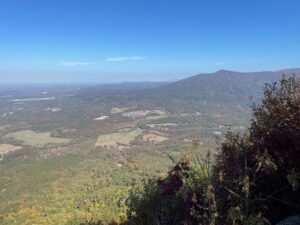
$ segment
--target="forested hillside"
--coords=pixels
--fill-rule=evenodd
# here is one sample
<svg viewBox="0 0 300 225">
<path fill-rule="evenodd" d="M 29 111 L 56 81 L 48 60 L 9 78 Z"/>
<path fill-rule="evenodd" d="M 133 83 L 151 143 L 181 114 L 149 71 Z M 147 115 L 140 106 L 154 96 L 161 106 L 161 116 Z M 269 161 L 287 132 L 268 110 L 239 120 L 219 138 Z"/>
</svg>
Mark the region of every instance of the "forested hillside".
<svg viewBox="0 0 300 225">
<path fill-rule="evenodd" d="M 300 69 L 287 69 L 273 72 L 269 71 L 261 72 L 238 72 L 222 70 L 209 74 L 201 74 L 194 76 L 168 84 L 162 84 L 158 87 L 153 86 L 138 90 L 129 90 L 124 89 L 121 91 L 112 93 L 108 91 L 104 92 L 102 87 L 95 87 L 91 90 L 85 90 L 78 96 L 91 101 L 110 101 L 119 104 L 137 104 L 145 106 L 149 106 L 166 107 L 173 111 L 185 112 L 199 110 L 197 111 L 208 112 L 212 110 L 229 111 L 233 112 L 247 106 L 251 97 L 255 100 L 259 100 L 263 94 L 263 88 L 265 83 L 273 82 L 281 78 L 283 74 L 300 76 Z"/>
</svg>

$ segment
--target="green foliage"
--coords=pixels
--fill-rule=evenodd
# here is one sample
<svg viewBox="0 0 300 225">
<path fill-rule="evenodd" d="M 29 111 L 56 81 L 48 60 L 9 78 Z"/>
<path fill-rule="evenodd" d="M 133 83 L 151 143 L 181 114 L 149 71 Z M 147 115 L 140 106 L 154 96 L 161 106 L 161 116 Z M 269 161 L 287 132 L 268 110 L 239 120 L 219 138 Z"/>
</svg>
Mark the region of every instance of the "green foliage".
<svg viewBox="0 0 300 225">
<path fill-rule="evenodd" d="M 254 117 L 249 130 L 249 134 L 242 137 L 236 134 L 228 133 L 225 141 L 222 146 L 221 152 L 218 156 L 214 174 L 216 178 L 215 191 L 221 223 L 226 224 L 257 224 L 256 218 L 261 218 L 260 223 L 275 223 L 289 216 L 300 212 L 300 193 L 298 189 L 300 166 L 296 159 L 300 158 L 300 82 L 294 77 L 286 78 L 284 77 L 280 82 L 266 85 L 265 92 L 265 96 L 261 104 L 253 105 L 253 113 Z"/>
</svg>

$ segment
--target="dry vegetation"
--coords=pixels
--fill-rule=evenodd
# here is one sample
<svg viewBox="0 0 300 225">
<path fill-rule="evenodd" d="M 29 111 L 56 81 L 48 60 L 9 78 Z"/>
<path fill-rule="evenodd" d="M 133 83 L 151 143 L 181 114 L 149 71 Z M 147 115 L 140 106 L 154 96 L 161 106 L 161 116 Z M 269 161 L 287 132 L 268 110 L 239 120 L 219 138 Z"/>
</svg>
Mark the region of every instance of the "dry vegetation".
<svg viewBox="0 0 300 225">
<path fill-rule="evenodd" d="M 55 107 L 53 108 L 47 108 L 46 111 L 57 112 L 61 111 L 63 109 Z"/>
<path fill-rule="evenodd" d="M 9 144 L 0 144 L 0 154 L 3 153 L 7 153 L 19 150 L 21 149 L 21 146 L 17 146 Z"/>
<path fill-rule="evenodd" d="M 168 137 L 163 136 L 164 134 L 160 132 L 154 131 L 151 132 L 143 135 L 143 141 L 149 142 L 152 143 L 157 143 L 165 141 L 169 139 Z"/>
<path fill-rule="evenodd" d="M 115 107 L 111 109 L 111 112 L 112 114 L 121 113 L 126 111 L 130 108 L 123 107 L 121 108 Z"/>
<path fill-rule="evenodd" d="M 159 127 L 172 127 L 177 126 L 180 124 L 172 123 L 159 123 L 155 124 L 151 123 L 152 124 L 145 124 L 148 126 L 152 128 Z"/>
<path fill-rule="evenodd" d="M 143 130 L 139 128 L 133 129 L 125 129 L 127 128 L 120 130 L 117 132 L 108 134 L 104 134 L 99 136 L 95 145 L 97 147 L 102 147 L 111 148 L 122 149 L 128 147 L 135 139 L 137 137 L 143 133 Z"/>
<path fill-rule="evenodd" d="M 167 113 L 161 110 L 156 110 L 156 109 L 154 110 L 144 110 L 134 111 L 126 112 L 122 113 L 122 116 L 136 118 L 146 117 L 152 114 L 158 116 L 164 115 Z"/>
<path fill-rule="evenodd" d="M 100 116 L 93 119 L 96 120 L 101 121 L 109 118 L 109 116 L 103 115 L 104 116 Z"/>
</svg>

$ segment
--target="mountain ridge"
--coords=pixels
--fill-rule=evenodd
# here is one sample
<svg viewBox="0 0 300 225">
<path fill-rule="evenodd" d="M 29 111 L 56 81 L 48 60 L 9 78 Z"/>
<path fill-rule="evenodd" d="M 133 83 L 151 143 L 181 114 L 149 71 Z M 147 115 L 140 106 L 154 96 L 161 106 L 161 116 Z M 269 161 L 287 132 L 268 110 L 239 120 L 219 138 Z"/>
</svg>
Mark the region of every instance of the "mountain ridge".
<svg viewBox="0 0 300 225">
<path fill-rule="evenodd" d="M 150 87 L 138 88 L 127 90 L 123 89 L 105 90 L 95 87 L 79 95 L 84 98 L 88 98 L 92 101 L 107 102 L 116 102 L 117 105 L 127 104 L 138 105 L 145 107 L 159 107 L 166 108 L 172 111 L 177 111 L 181 112 L 189 109 L 193 111 L 201 111 L 205 110 L 210 111 L 216 109 L 216 107 L 226 110 L 235 110 L 240 106 L 244 107 L 249 105 L 249 97 L 253 97 L 257 102 L 262 96 L 265 83 L 273 82 L 277 80 L 284 74 L 291 75 L 293 74 L 300 75 L 300 69 L 294 68 L 292 69 L 286 69 L 275 71 L 249 72 L 238 72 L 226 70 L 220 70 L 213 73 L 198 74 L 175 82 L 165 84 L 155 87 Z"/>
</svg>

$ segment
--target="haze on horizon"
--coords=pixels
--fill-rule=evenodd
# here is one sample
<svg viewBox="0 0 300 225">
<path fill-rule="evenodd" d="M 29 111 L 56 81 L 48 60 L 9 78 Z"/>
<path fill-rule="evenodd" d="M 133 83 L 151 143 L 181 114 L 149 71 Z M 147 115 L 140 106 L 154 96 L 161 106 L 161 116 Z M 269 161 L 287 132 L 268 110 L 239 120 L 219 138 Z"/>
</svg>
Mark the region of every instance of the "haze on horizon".
<svg viewBox="0 0 300 225">
<path fill-rule="evenodd" d="M 112 0 L 108 1 L 52 0 L 43 1 L 33 0 L 2 0 L 0 4 L 0 83 L 76 83 L 81 82 L 112 83 L 126 81 L 169 81 L 204 72 L 212 72 L 222 69 L 238 71 L 249 71 L 276 70 L 299 67 L 300 39 L 300 16 L 299 12 L 300 2 L 295 0 L 287 1 L 256 0 L 250 1 L 198 1 L 194 0 L 186 1 L 157 0 L 147 1 L 132 0 L 128 1 L 122 1 Z"/>
</svg>

